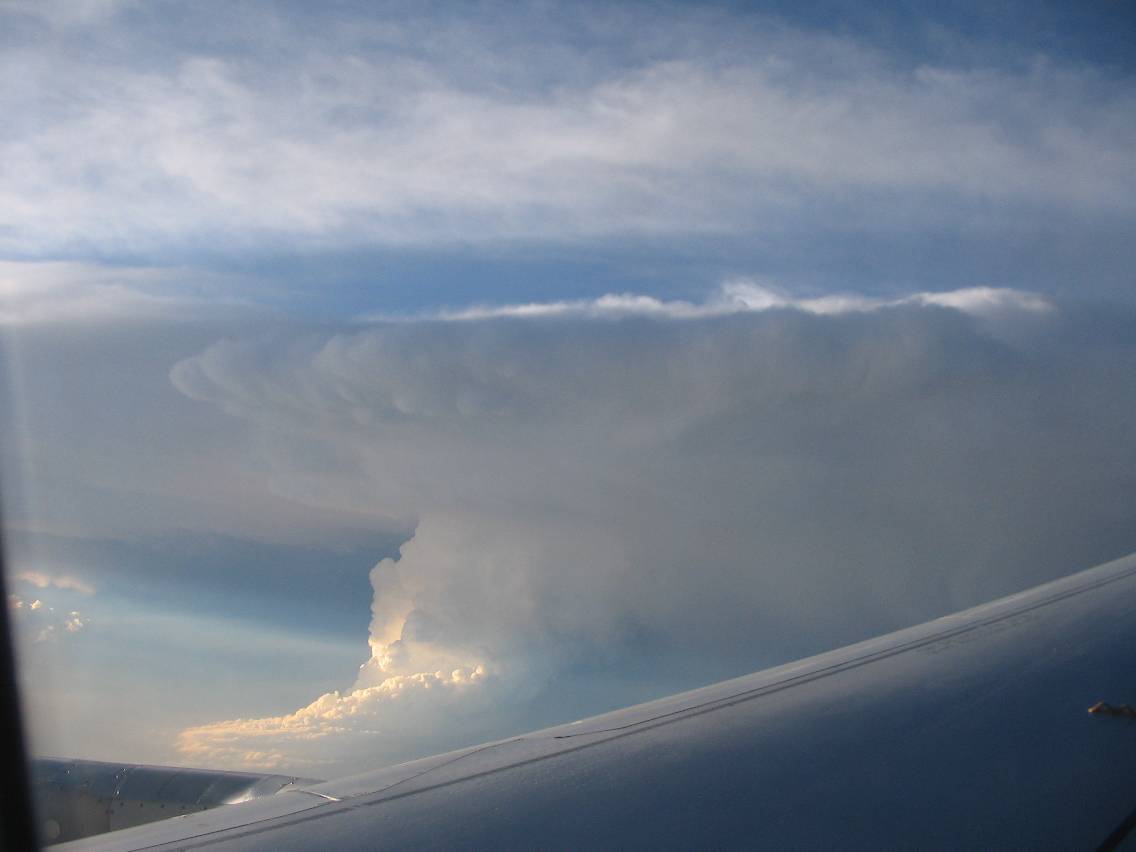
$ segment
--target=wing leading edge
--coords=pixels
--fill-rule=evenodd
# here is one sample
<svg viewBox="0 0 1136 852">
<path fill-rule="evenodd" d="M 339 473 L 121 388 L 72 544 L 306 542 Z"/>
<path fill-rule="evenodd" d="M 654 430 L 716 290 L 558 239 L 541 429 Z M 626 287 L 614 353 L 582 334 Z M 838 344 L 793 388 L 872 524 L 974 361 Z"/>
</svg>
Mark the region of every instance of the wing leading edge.
<svg viewBox="0 0 1136 852">
<path fill-rule="evenodd" d="M 298 786 L 278 795 L 55 847 L 62 849 L 276 849 L 692 847 L 959 849 L 1091 849 L 1117 838 L 1136 805 L 1130 770 L 1136 763 L 1136 724 L 1123 714 L 1086 712 L 1101 700 L 1114 707 L 1136 701 L 1136 555 L 942 619 L 785 666 L 572 724 L 321 784 Z"/>
</svg>

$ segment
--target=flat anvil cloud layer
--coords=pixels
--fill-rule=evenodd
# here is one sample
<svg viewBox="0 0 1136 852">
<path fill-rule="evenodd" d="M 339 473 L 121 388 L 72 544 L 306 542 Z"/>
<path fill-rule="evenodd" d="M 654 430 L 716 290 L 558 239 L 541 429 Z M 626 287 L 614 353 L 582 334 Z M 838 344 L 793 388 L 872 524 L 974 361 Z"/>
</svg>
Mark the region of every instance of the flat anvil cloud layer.
<svg viewBox="0 0 1136 852">
<path fill-rule="evenodd" d="M 962 291 L 882 303 L 848 296 L 845 309 L 817 312 L 787 299 L 730 312 L 674 310 L 584 307 L 573 311 L 375 324 L 332 334 L 228 340 L 177 366 L 171 375 L 178 389 L 241 417 L 269 450 L 276 490 L 309 505 L 418 518 L 415 536 L 373 570 L 372 655 L 353 690 L 323 696 L 299 712 L 269 719 L 228 721 L 184 731 L 180 744 L 186 756 L 203 762 L 304 767 L 324 760 L 327 773 L 362 768 L 538 720 L 537 706 L 574 714 L 701 683 L 917 621 L 1046 579 L 1136 546 L 1136 443 L 1130 425 L 1136 412 L 1136 322 L 1057 308 L 1026 294 Z M 607 677 L 628 684 L 622 693 L 589 689 Z"/>
</svg>

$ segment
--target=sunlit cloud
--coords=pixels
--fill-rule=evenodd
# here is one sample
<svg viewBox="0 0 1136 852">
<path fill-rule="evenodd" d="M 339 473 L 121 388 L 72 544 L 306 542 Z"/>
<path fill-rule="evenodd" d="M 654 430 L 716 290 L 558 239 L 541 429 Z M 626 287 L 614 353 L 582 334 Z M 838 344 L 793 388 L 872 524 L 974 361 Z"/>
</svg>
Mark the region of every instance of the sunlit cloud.
<svg viewBox="0 0 1136 852">
<path fill-rule="evenodd" d="M 70 610 L 57 612 L 55 607 L 50 605 L 40 598 L 35 598 L 29 601 L 19 594 L 9 594 L 8 599 L 9 610 L 13 614 L 15 626 L 18 633 L 35 644 L 40 644 L 54 641 L 65 636 L 72 636 L 81 632 L 88 626 L 88 619 L 79 610 Z"/>
<path fill-rule="evenodd" d="M 266 769 L 341 764 L 351 748 L 393 759 L 411 755 L 415 744 L 429 740 L 432 726 L 454 715 L 468 715 L 499 695 L 485 663 L 472 661 L 470 650 L 417 639 L 407 624 L 414 611 L 414 597 L 402 587 L 394 560 L 385 560 L 371 571 L 374 592 L 369 659 L 361 668 L 355 684 L 349 691 L 326 693 L 295 712 L 276 717 L 227 720 L 186 729 L 177 736 L 177 750 L 183 760 L 206 766 L 238 766 Z M 335 738 L 328 751 L 326 739 Z"/>
<path fill-rule="evenodd" d="M 82 580 L 69 575 L 52 575 L 39 571 L 23 570 L 16 572 L 13 576 L 14 581 L 26 583 L 41 589 L 45 589 L 51 587 L 78 592 L 83 595 L 90 596 L 95 593 L 94 586 Z"/>
<path fill-rule="evenodd" d="M 237 766 L 267 770 L 338 764 L 343 760 L 345 747 L 375 752 L 377 748 L 389 755 L 399 742 L 404 748 L 408 740 L 422 741 L 429 733 L 430 724 L 444 721 L 443 713 L 459 714 L 470 700 L 483 704 L 485 690 L 486 669 L 480 667 L 390 676 L 374 686 L 324 694 L 305 707 L 289 714 L 275 717 L 227 720 L 186 729 L 178 735 L 177 750 L 183 760 L 204 766 Z M 339 739 L 328 749 L 327 738 Z"/>
</svg>

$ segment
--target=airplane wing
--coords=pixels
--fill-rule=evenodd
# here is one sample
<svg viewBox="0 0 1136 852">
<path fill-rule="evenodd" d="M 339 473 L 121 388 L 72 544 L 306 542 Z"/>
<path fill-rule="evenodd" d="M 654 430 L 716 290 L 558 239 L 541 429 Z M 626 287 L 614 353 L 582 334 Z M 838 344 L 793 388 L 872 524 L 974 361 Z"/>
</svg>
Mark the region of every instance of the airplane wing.
<svg viewBox="0 0 1136 852">
<path fill-rule="evenodd" d="M 63 842 L 169 818 L 183 814 L 273 795 L 290 786 L 322 783 L 316 779 L 270 774 L 211 770 L 38 757 L 30 761 L 31 785 L 40 819 L 40 837 L 47 842 Z"/>
<path fill-rule="evenodd" d="M 476 849 L 685 848 L 764 847 L 780 849 L 1116 849 L 1136 819 L 1136 710 L 1136 586 L 1135 555 L 949 617 L 785 666 L 579 722 L 339 780 L 290 786 L 279 794 L 53 847 L 60 850 L 184 849 L 247 850 L 450 848 Z"/>
</svg>

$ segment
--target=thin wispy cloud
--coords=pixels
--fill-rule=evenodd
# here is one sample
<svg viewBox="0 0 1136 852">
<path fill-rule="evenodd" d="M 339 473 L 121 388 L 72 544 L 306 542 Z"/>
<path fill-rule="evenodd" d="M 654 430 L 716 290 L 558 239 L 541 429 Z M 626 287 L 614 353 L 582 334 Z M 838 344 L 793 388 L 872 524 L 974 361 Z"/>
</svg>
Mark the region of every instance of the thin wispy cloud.
<svg viewBox="0 0 1136 852">
<path fill-rule="evenodd" d="M 74 591 L 86 596 L 95 595 L 95 588 L 88 582 L 67 574 L 49 574 L 41 571 L 23 570 L 15 573 L 13 579 L 18 583 L 26 583 L 40 589 L 54 588 Z"/>
<path fill-rule="evenodd" d="M 187 322 L 250 310 L 252 306 L 238 295 L 224 292 L 239 282 L 236 276 L 223 276 L 207 271 L 190 271 L 183 267 L 145 267 L 106 265 L 75 261 L 52 261 L 36 262 L 0 260 L 0 327 L 55 326 L 90 326 L 110 322 L 141 322 L 160 319 Z"/>
<path fill-rule="evenodd" d="M 434 320 L 453 321 L 472 321 L 499 318 L 557 318 L 619 319 L 639 316 L 660 319 L 683 320 L 776 310 L 793 310 L 822 315 L 869 312 L 906 305 L 932 305 L 951 308 L 967 314 L 987 316 L 1008 312 L 1021 312 L 1044 315 L 1056 310 L 1051 301 L 1043 296 L 1010 288 L 976 287 L 944 292 L 924 292 L 888 299 L 852 293 L 837 293 L 814 297 L 799 297 L 773 285 L 740 279 L 724 282 L 708 299 L 698 303 L 682 300 L 666 300 L 643 294 L 609 294 L 593 299 L 499 305 L 487 305 L 448 309 L 405 317 L 378 314 L 361 317 L 365 321 L 377 322 Z"/>
<path fill-rule="evenodd" d="M 44 23 L 50 26 L 66 28 L 76 26 L 87 25 L 112 18 L 132 5 L 138 4 L 142 0 L 1 0 L 0 11 L 14 19 L 25 17 Z"/>
</svg>

